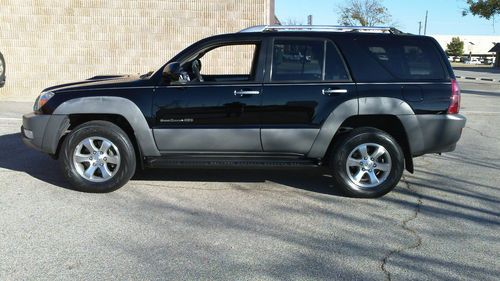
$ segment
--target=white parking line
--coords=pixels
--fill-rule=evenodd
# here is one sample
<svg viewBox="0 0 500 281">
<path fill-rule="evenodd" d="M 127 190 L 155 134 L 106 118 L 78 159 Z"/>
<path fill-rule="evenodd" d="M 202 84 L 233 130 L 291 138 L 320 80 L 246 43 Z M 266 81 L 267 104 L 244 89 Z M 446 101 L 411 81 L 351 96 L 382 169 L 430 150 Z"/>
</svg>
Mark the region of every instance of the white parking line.
<svg viewBox="0 0 500 281">
<path fill-rule="evenodd" d="M 18 118 L 4 117 L 0 117 L 0 120 L 9 121 L 22 121 L 22 118 Z"/>
</svg>

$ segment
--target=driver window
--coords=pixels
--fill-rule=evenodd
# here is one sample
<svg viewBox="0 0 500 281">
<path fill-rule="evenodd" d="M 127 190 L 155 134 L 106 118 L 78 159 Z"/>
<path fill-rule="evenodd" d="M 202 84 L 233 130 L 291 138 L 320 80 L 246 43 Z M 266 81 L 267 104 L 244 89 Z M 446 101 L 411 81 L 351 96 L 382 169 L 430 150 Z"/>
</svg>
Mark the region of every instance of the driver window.
<svg viewBox="0 0 500 281">
<path fill-rule="evenodd" d="M 258 49 L 256 44 L 245 44 L 243 45 L 229 45 L 218 47 L 209 51 L 200 58 L 199 59 L 200 63 L 196 66 L 200 68 L 199 72 L 201 76 L 201 82 L 229 82 L 254 81 L 254 71 Z M 194 70 L 195 81 L 197 76 Z"/>
</svg>

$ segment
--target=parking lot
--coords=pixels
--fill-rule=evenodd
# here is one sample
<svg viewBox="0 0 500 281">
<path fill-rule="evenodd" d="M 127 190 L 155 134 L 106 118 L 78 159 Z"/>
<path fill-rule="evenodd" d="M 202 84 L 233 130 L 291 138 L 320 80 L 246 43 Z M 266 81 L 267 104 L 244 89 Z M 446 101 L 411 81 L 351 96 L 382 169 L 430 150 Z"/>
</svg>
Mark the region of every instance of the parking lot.
<svg viewBox="0 0 500 281">
<path fill-rule="evenodd" d="M 309 280 L 313 279 L 332 280 L 496 280 L 500 274 L 500 124 L 500 83 L 462 81 L 462 112 L 469 120 L 455 152 L 440 155 L 430 155 L 415 159 L 415 174 L 405 172 L 404 178 L 393 192 L 380 199 L 369 200 L 345 198 L 339 194 L 325 170 L 200 170 L 188 169 L 141 171 L 131 182 L 118 191 L 107 194 L 87 194 L 70 190 L 59 170 L 58 162 L 23 145 L 19 133 L 21 113 L 30 111 L 31 103 L 0 102 L 0 190 L 0 280 L 72 280 L 76 279 L 95 280 L 215 280 Z"/>
</svg>

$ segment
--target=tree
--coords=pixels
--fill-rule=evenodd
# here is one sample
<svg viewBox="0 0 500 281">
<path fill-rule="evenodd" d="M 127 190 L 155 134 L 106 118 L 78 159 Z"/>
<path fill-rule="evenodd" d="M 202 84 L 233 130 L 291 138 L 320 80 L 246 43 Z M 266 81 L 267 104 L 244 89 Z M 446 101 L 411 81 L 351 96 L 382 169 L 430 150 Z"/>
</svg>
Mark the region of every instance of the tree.
<svg viewBox="0 0 500 281">
<path fill-rule="evenodd" d="M 454 57 L 458 57 L 463 55 L 464 49 L 464 42 L 459 39 L 461 38 L 457 37 L 453 37 L 450 43 L 447 44 L 447 51 L 446 49 L 447 54 Z"/>
<path fill-rule="evenodd" d="M 339 22 L 340 24 L 348 26 L 374 26 L 378 25 L 389 24 L 391 20 L 391 16 L 388 11 L 386 7 L 382 5 L 382 0 L 347 0 L 344 5 L 339 6 L 340 17 Z"/>
<path fill-rule="evenodd" d="M 488 20 L 493 19 L 494 21 L 495 16 L 500 14 L 500 0 L 467 0 L 468 8 L 469 9 L 464 10 L 463 14 L 464 16 L 468 14 L 469 12 L 476 16 L 483 17 L 487 19 Z"/>
</svg>

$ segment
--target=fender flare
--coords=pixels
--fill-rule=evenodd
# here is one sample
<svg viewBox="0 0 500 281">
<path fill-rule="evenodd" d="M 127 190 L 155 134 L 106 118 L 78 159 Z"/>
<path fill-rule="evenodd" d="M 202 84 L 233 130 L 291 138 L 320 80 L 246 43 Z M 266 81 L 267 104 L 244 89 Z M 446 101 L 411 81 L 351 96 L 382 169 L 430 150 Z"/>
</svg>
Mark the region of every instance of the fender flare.
<svg viewBox="0 0 500 281">
<path fill-rule="evenodd" d="M 66 101 L 57 107 L 53 113 L 55 115 L 86 114 L 112 114 L 119 115 L 125 118 L 133 129 L 139 147 L 143 156 L 160 156 L 160 152 L 158 150 L 151 130 L 143 114 L 134 102 L 124 98 L 109 96 L 95 96 L 91 97 L 87 96 Z"/>
<path fill-rule="evenodd" d="M 366 97 L 362 98 L 348 100 L 338 105 L 323 123 L 317 136 L 307 156 L 311 158 L 319 159 L 324 158 L 332 140 L 342 123 L 350 117 L 360 115 L 392 115 L 397 117 L 401 122 L 407 135 L 411 152 L 418 151 L 423 142 L 423 138 L 416 115 L 408 103 L 398 98 L 384 97 Z"/>
</svg>

